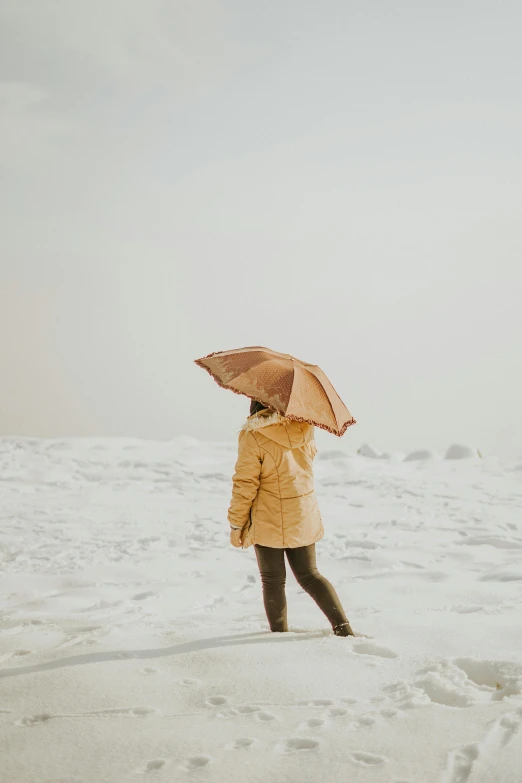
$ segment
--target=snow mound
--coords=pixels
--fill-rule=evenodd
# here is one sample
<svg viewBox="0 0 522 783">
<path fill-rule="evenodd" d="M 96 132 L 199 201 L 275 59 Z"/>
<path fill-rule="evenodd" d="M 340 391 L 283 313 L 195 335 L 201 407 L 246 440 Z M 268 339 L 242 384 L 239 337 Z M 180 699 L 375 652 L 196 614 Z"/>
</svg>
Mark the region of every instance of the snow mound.
<svg viewBox="0 0 522 783">
<path fill-rule="evenodd" d="M 174 438 L 170 441 L 172 444 L 180 448 L 196 448 L 200 446 L 200 442 L 196 439 L 190 436 L 186 436 L 182 435 Z"/>
<path fill-rule="evenodd" d="M 465 445 L 453 444 L 448 449 L 445 456 L 445 459 L 464 459 L 475 458 L 479 455 L 477 450 Z"/>
<path fill-rule="evenodd" d="M 339 450 L 329 450 L 331 451 L 319 452 L 317 458 L 318 460 L 325 461 L 341 459 L 345 459 L 347 455 L 343 452 Z"/>
<path fill-rule="evenodd" d="M 386 452 L 381 455 L 381 459 L 386 460 L 392 464 L 398 464 L 404 461 L 405 457 L 404 453 L 400 452 Z"/>
<path fill-rule="evenodd" d="M 381 457 L 381 453 L 369 444 L 365 443 L 358 449 L 357 453 L 362 456 L 375 459 Z"/>
<path fill-rule="evenodd" d="M 414 461 L 433 460 L 438 458 L 438 456 L 435 452 L 428 450 L 418 450 L 410 453 L 404 458 L 404 461 Z"/>
</svg>

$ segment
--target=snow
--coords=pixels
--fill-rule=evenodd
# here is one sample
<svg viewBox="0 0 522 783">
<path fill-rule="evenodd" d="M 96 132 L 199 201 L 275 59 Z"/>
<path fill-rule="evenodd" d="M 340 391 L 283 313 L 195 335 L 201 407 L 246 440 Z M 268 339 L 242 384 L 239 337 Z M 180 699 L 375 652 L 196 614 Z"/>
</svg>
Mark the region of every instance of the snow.
<svg viewBox="0 0 522 783">
<path fill-rule="evenodd" d="M 406 461 L 416 461 L 431 460 L 435 460 L 439 458 L 437 454 L 431 450 L 427 450 L 421 449 L 422 450 L 417 450 L 410 453 L 403 459 Z"/>
<path fill-rule="evenodd" d="M 290 634 L 272 634 L 267 630 L 254 551 L 230 548 L 226 518 L 236 444 L 204 444 L 187 438 L 164 442 L 123 439 L 48 440 L 5 438 L 0 439 L 0 559 L 3 577 L 0 598 L 0 748 L 0 779 L 20 783 L 120 783 L 143 780 L 271 783 L 275 781 L 389 783 L 519 783 L 522 778 L 522 474 L 518 463 L 498 459 L 391 461 L 333 452 L 316 463 L 316 482 L 327 535 L 317 546 L 319 568 L 336 586 L 358 638 L 335 638 L 317 607 L 288 575 Z"/>
<path fill-rule="evenodd" d="M 375 459 L 381 457 L 381 453 L 371 445 L 366 443 L 359 448 L 357 453 L 361 456 Z"/>
<path fill-rule="evenodd" d="M 475 458 L 479 456 L 478 451 L 469 446 L 458 444 L 454 444 L 448 448 L 445 457 L 447 459 L 464 459 Z"/>
</svg>

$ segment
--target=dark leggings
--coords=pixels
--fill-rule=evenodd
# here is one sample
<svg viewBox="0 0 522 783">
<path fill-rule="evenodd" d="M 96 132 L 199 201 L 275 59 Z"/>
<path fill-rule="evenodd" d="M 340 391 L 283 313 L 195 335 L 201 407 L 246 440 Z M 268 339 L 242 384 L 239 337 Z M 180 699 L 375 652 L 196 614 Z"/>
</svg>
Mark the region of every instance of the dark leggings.
<svg viewBox="0 0 522 783">
<path fill-rule="evenodd" d="M 287 610 L 285 590 L 286 575 L 285 562 L 285 551 L 290 566 L 299 585 L 311 596 L 328 619 L 333 627 L 348 621 L 336 592 L 330 582 L 318 572 L 316 564 L 315 544 L 303 547 L 281 549 L 255 545 L 255 550 L 262 582 L 264 605 L 271 631 L 287 631 Z"/>
</svg>

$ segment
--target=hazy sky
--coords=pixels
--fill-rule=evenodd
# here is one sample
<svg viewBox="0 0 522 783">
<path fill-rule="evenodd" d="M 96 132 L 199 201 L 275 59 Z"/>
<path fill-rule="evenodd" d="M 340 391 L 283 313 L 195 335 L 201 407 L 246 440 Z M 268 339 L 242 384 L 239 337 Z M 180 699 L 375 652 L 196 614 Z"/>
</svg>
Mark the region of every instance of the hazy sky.
<svg viewBox="0 0 522 783">
<path fill-rule="evenodd" d="M 355 449 L 365 440 L 384 450 L 443 449 L 453 441 L 478 445 L 486 453 L 522 457 L 522 194 L 521 3 L 474 0 L 358 0 L 83 0 L 0 0 L 0 218 L 0 435 L 126 435 L 166 439 L 182 433 L 210 439 L 233 439 L 249 403 L 219 388 L 192 360 L 215 350 L 263 344 L 318 364 L 325 370 L 358 421 L 343 439 Z M 324 435 L 323 443 L 338 446 L 336 437 Z"/>
</svg>

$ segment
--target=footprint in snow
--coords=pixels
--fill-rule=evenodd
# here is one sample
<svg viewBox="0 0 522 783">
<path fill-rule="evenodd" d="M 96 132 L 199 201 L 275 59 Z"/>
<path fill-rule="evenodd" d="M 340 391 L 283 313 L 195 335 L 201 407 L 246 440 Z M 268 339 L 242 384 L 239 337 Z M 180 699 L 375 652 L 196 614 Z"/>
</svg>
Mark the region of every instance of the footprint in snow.
<svg viewBox="0 0 522 783">
<path fill-rule="evenodd" d="M 356 726 L 361 727 L 366 726 L 370 726 L 374 725 L 375 721 L 375 718 L 370 716 L 362 716 L 356 721 Z"/>
<path fill-rule="evenodd" d="M 260 711 L 261 709 L 259 706 L 255 705 L 240 705 L 238 708 L 238 712 L 244 714 L 252 714 Z"/>
<path fill-rule="evenodd" d="M 222 706 L 228 702 L 228 700 L 226 697 L 218 695 L 219 696 L 213 696 L 208 698 L 206 702 L 207 706 L 213 707 Z"/>
<path fill-rule="evenodd" d="M 158 595 L 153 591 L 145 591 L 132 596 L 132 600 L 137 601 L 141 601 L 146 599 L 147 598 L 152 597 Z"/>
<path fill-rule="evenodd" d="M 24 657 L 31 654 L 34 651 L 22 649 L 18 649 L 4 655 L 0 657 L 0 662 L 5 662 L 9 661 L 13 659 Z"/>
<path fill-rule="evenodd" d="M 319 728 L 325 725 L 326 723 L 325 719 L 319 718 L 311 718 L 306 722 L 306 726 L 309 728 Z"/>
<path fill-rule="evenodd" d="M 284 745 L 284 752 L 291 753 L 301 751 L 311 751 L 317 749 L 320 744 L 318 740 L 307 738 L 295 737 L 297 738 L 291 738 L 286 741 Z"/>
<path fill-rule="evenodd" d="M 460 658 L 453 662 L 479 690 L 490 693 L 493 701 L 501 700 L 508 696 L 519 695 L 522 691 L 522 669 L 519 664 L 507 661 L 481 660 L 470 658 Z"/>
<path fill-rule="evenodd" d="M 226 719 L 239 716 L 239 711 L 234 708 L 230 708 L 217 712 L 216 714 L 216 718 L 225 719 Z"/>
<path fill-rule="evenodd" d="M 212 761 L 211 757 L 205 754 L 199 754 L 190 757 L 186 760 L 182 766 L 185 770 L 190 771 L 194 770 L 199 769 L 208 765 Z"/>
<path fill-rule="evenodd" d="M 366 752 L 354 752 L 351 757 L 354 761 L 356 763 L 366 766 L 372 766 L 381 764 L 386 762 L 386 758 L 378 755 Z"/>
<path fill-rule="evenodd" d="M 353 651 L 358 654 L 369 655 L 385 658 L 397 658 L 398 654 L 386 647 L 378 645 L 372 642 L 364 641 L 360 642 L 356 642 L 353 647 Z"/>
<path fill-rule="evenodd" d="M 220 695 L 209 697 L 206 702 L 206 707 L 214 708 L 225 707 L 225 709 L 217 710 L 214 714 L 216 718 L 225 719 L 235 717 L 239 714 L 238 710 L 232 707 L 227 707 L 228 701 L 227 697 Z"/>
<path fill-rule="evenodd" d="M 30 716 L 26 716 L 15 722 L 15 726 L 16 725 L 24 727 L 29 727 L 44 723 L 52 719 L 54 716 L 49 713 L 41 713 Z"/>
<path fill-rule="evenodd" d="M 136 772 L 139 774 L 143 774 L 156 771 L 162 769 L 168 764 L 168 760 L 164 759 L 153 759 L 146 762 L 144 766 L 137 769 Z"/>
<path fill-rule="evenodd" d="M 227 747 L 234 750 L 247 750 L 253 748 L 258 742 L 257 738 L 249 737 L 240 737 L 236 739 L 229 745 Z"/>
<path fill-rule="evenodd" d="M 276 716 L 273 714 L 267 711 L 259 711 L 254 713 L 254 718 L 259 721 L 266 722 L 274 720 L 276 720 Z"/>
<path fill-rule="evenodd" d="M 380 710 L 381 715 L 382 715 L 387 718 L 391 718 L 398 714 L 398 710 L 397 710 L 393 708 L 384 708 Z"/>
<path fill-rule="evenodd" d="M 447 763 L 446 776 L 447 783 L 464 783 L 469 779 L 475 762 L 478 758 L 479 754 L 479 747 L 477 743 L 472 743 L 468 745 L 450 752 Z"/>
<path fill-rule="evenodd" d="M 114 601 L 110 602 L 102 600 L 96 603 L 78 610 L 80 613 L 93 612 L 103 612 L 106 610 L 115 608 L 121 605 L 123 602 L 119 600 Z"/>
<path fill-rule="evenodd" d="M 329 699 L 311 699 L 298 702 L 299 706 L 330 706 L 334 704 L 333 700 Z"/>
</svg>

